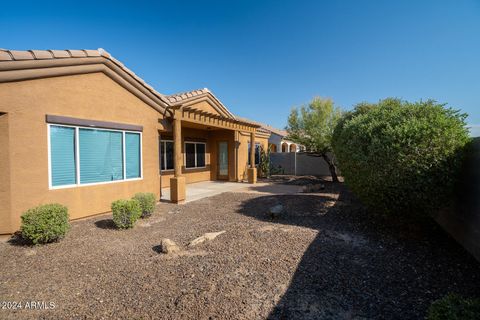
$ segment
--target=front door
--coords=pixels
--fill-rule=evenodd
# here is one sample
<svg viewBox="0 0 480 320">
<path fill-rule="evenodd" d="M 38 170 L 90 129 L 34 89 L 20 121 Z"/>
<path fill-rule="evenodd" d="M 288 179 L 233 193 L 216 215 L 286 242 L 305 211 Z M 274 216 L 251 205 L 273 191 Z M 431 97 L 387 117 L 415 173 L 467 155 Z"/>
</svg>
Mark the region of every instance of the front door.
<svg viewBox="0 0 480 320">
<path fill-rule="evenodd" d="M 228 180 L 229 171 L 228 156 L 228 142 L 226 141 L 220 141 L 222 142 L 218 142 L 218 154 L 217 179 L 222 180 Z"/>
</svg>

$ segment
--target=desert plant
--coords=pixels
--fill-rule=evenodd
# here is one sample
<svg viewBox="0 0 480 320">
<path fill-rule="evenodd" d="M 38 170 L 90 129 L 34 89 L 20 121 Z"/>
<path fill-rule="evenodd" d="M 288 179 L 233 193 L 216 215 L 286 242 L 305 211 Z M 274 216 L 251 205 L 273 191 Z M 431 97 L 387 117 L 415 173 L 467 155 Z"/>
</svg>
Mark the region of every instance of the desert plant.
<svg viewBox="0 0 480 320">
<path fill-rule="evenodd" d="M 139 219 L 142 214 L 141 206 L 139 201 L 134 199 L 129 200 L 118 200 L 113 202 L 111 206 L 113 217 L 114 224 L 120 229 L 125 229 L 132 228 L 137 220 Z"/>
<path fill-rule="evenodd" d="M 134 195 L 133 199 L 137 200 L 140 204 L 140 205 L 142 212 L 142 218 L 149 217 L 153 212 L 155 208 L 156 200 L 155 194 L 151 193 L 138 193 Z"/>
<path fill-rule="evenodd" d="M 68 210 L 65 206 L 58 204 L 46 204 L 26 211 L 21 217 L 21 226 L 20 230 L 22 238 L 34 244 L 48 243 L 56 241 L 64 237 L 70 228 Z"/>
<path fill-rule="evenodd" d="M 403 214 L 408 213 L 417 214 L 430 213 L 452 199 L 454 187 L 460 173 L 465 147 L 469 141 L 468 132 L 465 126 L 466 115 L 431 100 L 412 103 L 397 99 L 389 98 L 374 104 L 361 104 L 352 112 L 347 113 L 338 123 L 333 136 L 333 148 L 345 181 L 356 195 L 368 206 L 376 212 L 390 214 Z"/>
<path fill-rule="evenodd" d="M 332 177 L 332 181 L 338 182 L 335 160 L 330 156 L 332 149 L 332 134 L 337 124 L 343 113 L 341 109 L 335 106 L 334 102 L 330 99 L 324 99 L 316 96 L 308 105 L 298 108 L 293 108 L 289 116 L 287 130 L 289 139 L 306 147 L 310 152 L 317 153 L 324 159 L 328 166 Z"/>
<path fill-rule="evenodd" d="M 270 150 L 268 147 L 266 150 L 262 147 L 260 147 L 260 153 L 259 174 L 262 178 L 266 178 L 270 177 L 270 169 L 271 167 L 270 162 L 271 164 L 270 157 Z"/>
<path fill-rule="evenodd" d="M 469 320 L 480 319 L 480 299 L 472 299 L 464 298 L 458 295 L 454 294 L 448 294 L 447 296 L 432 303 L 428 310 L 427 320 Z"/>
</svg>

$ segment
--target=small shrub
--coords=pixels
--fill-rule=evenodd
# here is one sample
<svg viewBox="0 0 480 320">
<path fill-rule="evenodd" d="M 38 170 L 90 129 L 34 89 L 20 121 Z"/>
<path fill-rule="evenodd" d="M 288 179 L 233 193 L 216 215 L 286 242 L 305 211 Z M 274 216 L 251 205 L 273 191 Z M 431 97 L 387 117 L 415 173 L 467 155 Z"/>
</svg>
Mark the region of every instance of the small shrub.
<svg viewBox="0 0 480 320">
<path fill-rule="evenodd" d="M 156 200 L 155 194 L 151 193 L 138 193 L 134 195 L 133 199 L 139 201 L 141 207 L 142 213 L 142 218 L 149 217 L 153 212 L 155 208 Z"/>
<path fill-rule="evenodd" d="M 53 242 L 58 240 L 64 237 L 70 228 L 68 210 L 66 207 L 59 204 L 49 204 L 45 205 L 42 205 L 27 211 L 21 216 L 21 228 L 20 230 L 22 238 L 34 244 L 39 244 Z"/>
<path fill-rule="evenodd" d="M 359 104 L 355 110 L 344 115 L 334 130 L 333 141 L 334 152 L 346 183 L 359 198 L 373 211 L 384 214 L 419 216 L 432 213 L 452 200 L 454 191 L 461 169 L 466 145 L 470 142 L 465 124 L 466 115 L 430 100 L 412 103 L 396 99 L 385 99 L 376 104 Z"/>
<path fill-rule="evenodd" d="M 133 199 L 131 200 L 118 200 L 113 202 L 111 206 L 113 217 L 113 221 L 117 228 L 121 229 L 125 229 L 132 228 L 137 220 L 141 217 L 142 212 L 140 204 L 138 200 Z"/>
<path fill-rule="evenodd" d="M 480 299 L 466 299 L 459 296 L 455 294 L 448 294 L 447 296 L 432 303 L 430 307 L 429 307 L 427 319 L 430 320 L 469 320 L 480 319 Z"/>
</svg>

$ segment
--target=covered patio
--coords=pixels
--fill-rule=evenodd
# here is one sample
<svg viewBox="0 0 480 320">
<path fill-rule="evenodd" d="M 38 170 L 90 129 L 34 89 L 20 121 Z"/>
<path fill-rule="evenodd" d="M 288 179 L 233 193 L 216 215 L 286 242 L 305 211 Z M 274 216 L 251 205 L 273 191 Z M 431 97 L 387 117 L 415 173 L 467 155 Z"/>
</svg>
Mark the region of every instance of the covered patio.
<svg viewBox="0 0 480 320">
<path fill-rule="evenodd" d="M 171 105 L 166 109 L 165 120 L 159 123 L 161 170 L 160 176 L 161 182 L 161 198 L 177 203 L 196 199 L 199 194 L 210 194 L 216 190 L 219 184 L 209 184 L 210 181 L 223 181 L 223 186 L 232 186 L 232 182 L 246 181 L 254 185 L 257 176 L 256 167 L 258 163 L 256 156 L 257 144 L 263 142 L 268 144 L 268 136 L 261 132 L 257 132 L 259 126 L 253 123 L 235 118 L 207 89 L 167 97 Z M 190 185 L 199 182 L 206 182 L 202 190 L 195 188 L 189 191 Z"/>
</svg>

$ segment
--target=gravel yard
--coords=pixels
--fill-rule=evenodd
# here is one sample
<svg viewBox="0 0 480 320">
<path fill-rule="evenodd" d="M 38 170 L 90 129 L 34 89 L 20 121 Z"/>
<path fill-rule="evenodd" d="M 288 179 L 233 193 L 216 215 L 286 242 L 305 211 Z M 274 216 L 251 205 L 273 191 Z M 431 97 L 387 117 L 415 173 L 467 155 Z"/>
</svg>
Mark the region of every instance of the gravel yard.
<svg viewBox="0 0 480 320">
<path fill-rule="evenodd" d="M 480 296 L 480 265 L 451 238 L 433 223 L 412 226 L 404 222 L 383 219 L 369 215 L 341 184 L 325 183 L 325 190 L 316 194 L 280 195 L 252 193 L 227 193 L 178 206 L 162 202 L 152 217 L 140 221 L 134 229 L 123 231 L 114 230 L 109 215 L 75 222 L 68 236 L 58 243 L 34 247 L 0 242 L 0 300 L 16 302 L 38 301 L 53 302 L 56 308 L 48 310 L 0 310 L 0 319 L 141 319 L 423 319 L 430 302 L 450 292 L 471 296 Z M 169 238 L 182 247 L 180 253 L 160 254 L 158 248 L 162 238 Z M 223 231 L 216 239 L 191 247 L 187 246 L 189 242 L 205 233 Z M 272 220 L 268 209 L 279 204 L 283 206 L 284 211 Z M 303 184 L 304 181 L 278 179 L 275 183 Z"/>
</svg>

